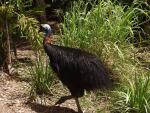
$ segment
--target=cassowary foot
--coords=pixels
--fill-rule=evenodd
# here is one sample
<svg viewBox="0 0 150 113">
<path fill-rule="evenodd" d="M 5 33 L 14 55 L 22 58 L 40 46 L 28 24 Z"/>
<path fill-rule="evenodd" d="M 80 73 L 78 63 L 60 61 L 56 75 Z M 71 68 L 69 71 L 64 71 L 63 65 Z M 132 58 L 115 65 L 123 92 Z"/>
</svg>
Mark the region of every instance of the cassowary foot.
<svg viewBox="0 0 150 113">
<path fill-rule="evenodd" d="M 72 95 L 68 96 L 64 96 L 59 99 L 55 104 L 55 105 L 59 105 L 65 102 L 66 100 L 74 98 L 71 96 Z"/>
</svg>

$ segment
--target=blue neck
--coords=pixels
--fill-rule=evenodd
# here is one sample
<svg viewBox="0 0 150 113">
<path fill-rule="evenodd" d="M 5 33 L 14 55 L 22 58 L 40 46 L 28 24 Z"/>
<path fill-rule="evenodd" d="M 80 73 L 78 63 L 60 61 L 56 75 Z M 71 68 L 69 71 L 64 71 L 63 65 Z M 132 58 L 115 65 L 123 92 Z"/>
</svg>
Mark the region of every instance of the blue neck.
<svg viewBox="0 0 150 113">
<path fill-rule="evenodd" d="M 51 31 L 47 31 L 46 33 L 45 31 L 45 37 L 47 37 L 53 34 L 52 33 Z"/>
</svg>

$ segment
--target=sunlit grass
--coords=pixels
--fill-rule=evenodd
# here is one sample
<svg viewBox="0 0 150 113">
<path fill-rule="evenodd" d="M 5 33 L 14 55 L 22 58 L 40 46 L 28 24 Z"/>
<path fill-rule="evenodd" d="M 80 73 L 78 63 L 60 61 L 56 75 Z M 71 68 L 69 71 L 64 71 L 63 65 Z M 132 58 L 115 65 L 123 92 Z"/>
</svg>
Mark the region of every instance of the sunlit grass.
<svg viewBox="0 0 150 113">
<path fill-rule="evenodd" d="M 150 73 L 148 72 L 140 75 L 133 75 L 133 77 L 129 79 L 128 77 L 127 79 L 128 83 L 126 84 L 122 84 L 120 88 L 116 91 L 114 92 L 116 96 L 116 97 L 113 104 L 114 111 L 116 111 L 120 113 L 138 113 L 149 113 L 150 111 Z"/>
<path fill-rule="evenodd" d="M 37 94 L 41 95 L 44 94 L 48 94 L 50 93 L 50 89 L 53 82 L 54 78 L 53 74 L 48 62 L 47 62 L 45 58 L 41 57 L 40 58 L 40 59 L 36 61 L 35 62 L 33 66 L 32 64 L 32 66 L 28 68 L 29 73 L 31 76 L 31 83 L 30 81 L 31 88 L 30 95 L 33 96 L 37 95 Z"/>
<path fill-rule="evenodd" d="M 116 5 L 110 1 L 106 2 L 102 0 L 98 5 L 93 5 L 93 7 L 90 12 L 86 12 L 86 5 L 83 5 L 82 2 L 76 3 L 72 9 L 71 12 L 66 13 L 65 18 L 63 37 L 63 41 L 64 45 L 71 46 L 76 46 L 84 49 L 85 48 L 89 47 L 89 43 L 90 45 L 94 44 L 95 45 L 94 41 L 98 42 L 109 41 L 121 43 L 127 42 L 128 38 L 126 37 L 133 37 L 133 26 L 137 25 L 137 17 L 136 12 L 137 14 L 136 8 L 129 8 L 128 10 L 124 11 L 124 7 L 120 5 Z"/>
</svg>

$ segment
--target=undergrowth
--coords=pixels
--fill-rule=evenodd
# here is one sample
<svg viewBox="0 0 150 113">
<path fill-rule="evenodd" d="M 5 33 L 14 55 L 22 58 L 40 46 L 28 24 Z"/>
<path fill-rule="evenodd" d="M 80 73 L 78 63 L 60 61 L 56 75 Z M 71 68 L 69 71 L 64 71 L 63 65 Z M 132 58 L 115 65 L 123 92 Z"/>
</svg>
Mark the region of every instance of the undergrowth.
<svg viewBox="0 0 150 113">
<path fill-rule="evenodd" d="M 118 84 L 114 91 L 119 93 L 118 97 L 112 94 L 113 95 L 109 97 L 113 99 L 112 100 L 116 99 L 118 101 L 113 101 L 112 104 L 114 105 L 111 111 L 120 113 L 124 112 L 128 112 L 132 113 L 133 111 L 136 113 L 149 113 L 149 87 L 150 89 L 149 83 L 149 79 L 148 75 L 150 73 L 146 73 L 146 69 L 142 68 L 140 63 L 136 55 L 137 49 L 130 42 L 130 40 L 134 39 L 134 30 L 139 27 L 138 15 L 145 12 L 137 6 L 132 6 L 127 8 L 119 4 L 114 3 L 109 0 L 107 1 L 101 0 L 97 5 L 93 4 L 92 10 L 88 11 L 86 10 L 87 4 L 84 4 L 82 1 L 74 2 L 74 6 L 71 11 L 66 13 L 65 17 L 65 21 L 63 25 L 63 30 L 62 37 L 60 40 L 62 45 L 72 47 L 80 48 L 95 54 L 104 61 L 109 68 L 111 68 L 114 73 L 112 76 L 117 84 Z M 121 103 L 118 108 L 117 102 Z M 140 74 L 139 72 L 144 72 Z"/>
<path fill-rule="evenodd" d="M 126 77 L 127 81 L 127 83 L 125 84 L 121 84 L 119 90 L 114 91 L 113 94 L 115 98 L 113 98 L 114 100 L 112 101 L 114 104 L 112 112 L 127 113 L 149 113 L 150 111 L 150 74 L 149 72 L 145 72 L 143 75 L 140 71 L 139 73 L 132 76 L 132 78 L 130 78 Z"/>
<path fill-rule="evenodd" d="M 29 73 L 31 76 L 31 83 L 30 81 L 31 88 L 30 95 L 34 97 L 38 94 L 39 95 L 45 94 L 49 94 L 50 93 L 50 89 L 52 85 L 54 78 L 53 74 L 48 62 L 47 63 L 46 58 L 42 57 L 40 57 L 40 59 L 35 61 L 35 63 L 31 66 L 28 68 Z"/>
</svg>

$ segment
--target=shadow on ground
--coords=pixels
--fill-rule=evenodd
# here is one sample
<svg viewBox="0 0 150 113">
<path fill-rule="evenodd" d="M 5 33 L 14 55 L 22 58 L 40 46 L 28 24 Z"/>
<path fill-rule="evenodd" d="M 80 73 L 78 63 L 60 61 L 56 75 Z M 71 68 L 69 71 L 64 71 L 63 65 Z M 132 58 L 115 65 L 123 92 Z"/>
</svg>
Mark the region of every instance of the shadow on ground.
<svg viewBox="0 0 150 113">
<path fill-rule="evenodd" d="M 72 109 L 66 107 L 54 106 L 48 106 L 35 103 L 27 103 L 31 108 L 32 110 L 38 113 L 79 113 L 77 112 Z"/>
</svg>

